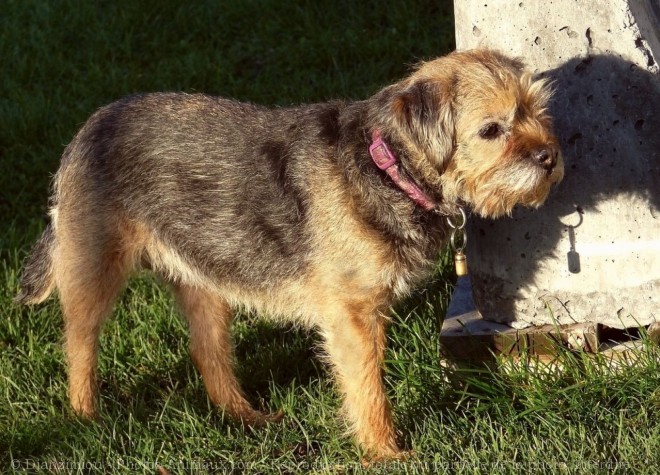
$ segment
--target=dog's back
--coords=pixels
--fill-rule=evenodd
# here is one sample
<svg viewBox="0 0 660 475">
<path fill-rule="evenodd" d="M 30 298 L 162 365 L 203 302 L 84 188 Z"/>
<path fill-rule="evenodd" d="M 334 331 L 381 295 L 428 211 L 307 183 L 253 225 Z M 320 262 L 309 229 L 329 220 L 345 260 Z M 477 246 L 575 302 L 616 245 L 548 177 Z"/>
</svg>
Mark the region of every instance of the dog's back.
<svg viewBox="0 0 660 475">
<path fill-rule="evenodd" d="M 306 226 L 310 176 L 317 178 L 330 167 L 336 167 L 336 145 L 327 140 L 328 117 L 337 118 L 339 103 L 300 107 L 294 113 L 289 109 L 271 109 L 199 94 L 162 93 L 128 97 L 100 109 L 88 121 L 65 150 L 55 181 L 51 224 L 28 261 L 35 264 L 25 268 L 20 301 L 35 303 L 44 299 L 52 285 L 30 285 L 38 274 L 50 279 L 35 263 L 44 261 L 44 269 L 52 264 L 44 260 L 63 237 L 97 242 L 100 247 L 104 241 L 123 238 L 137 254 L 129 260 L 152 260 L 151 266 L 165 265 L 163 271 L 170 274 L 178 270 L 165 262 L 173 258 L 156 250 L 167 246 L 184 261 L 200 269 L 212 279 L 230 278 L 235 284 L 262 287 L 299 273 L 309 251 L 309 238 Z M 162 244 L 146 252 L 149 242 Z"/>
</svg>

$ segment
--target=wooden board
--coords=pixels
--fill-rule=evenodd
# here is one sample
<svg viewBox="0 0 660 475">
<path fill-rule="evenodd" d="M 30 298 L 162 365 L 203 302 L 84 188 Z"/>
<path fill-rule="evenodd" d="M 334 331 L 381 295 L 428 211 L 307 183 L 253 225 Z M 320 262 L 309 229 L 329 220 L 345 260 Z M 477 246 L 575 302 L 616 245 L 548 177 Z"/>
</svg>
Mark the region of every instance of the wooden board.
<svg viewBox="0 0 660 475">
<path fill-rule="evenodd" d="M 450 359 L 481 361 L 492 360 L 496 355 L 513 356 L 527 355 L 550 356 L 555 355 L 560 347 L 589 352 L 597 352 L 600 345 L 600 325 L 592 323 L 584 323 L 561 326 L 546 325 L 517 330 L 505 325 L 486 321 L 476 311 L 463 315 L 447 318 L 442 327 L 440 338 L 443 354 Z"/>
</svg>

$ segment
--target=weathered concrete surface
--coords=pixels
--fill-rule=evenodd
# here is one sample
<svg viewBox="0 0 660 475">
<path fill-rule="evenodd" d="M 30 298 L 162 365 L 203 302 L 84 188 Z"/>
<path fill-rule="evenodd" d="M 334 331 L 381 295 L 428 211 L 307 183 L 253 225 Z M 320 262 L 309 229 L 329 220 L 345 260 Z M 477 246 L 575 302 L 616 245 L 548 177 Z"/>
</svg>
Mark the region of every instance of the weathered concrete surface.
<svg viewBox="0 0 660 475">
<path fill-rule="evenodd" d="M 553 78 L 557 91 L 551 107 L 566 163 L 566 177 L 541 210 L 517 209 L 511 218 L 494 221 L 470 219 L 469 261 L 475 301 L 484 318 L 518 327 L 555 323 L 596 322 L 618 327 L 628 327 L 660 320 L 660 80 L 658 75 L 660 55 L 660 5 L 654 0 L 639 0 L 598 2 L 559 0 L 550 2 L 494 0 L 455 0 L 457 48 L 491 47 L 524 59 L 533 71 Z"/>
</svg>

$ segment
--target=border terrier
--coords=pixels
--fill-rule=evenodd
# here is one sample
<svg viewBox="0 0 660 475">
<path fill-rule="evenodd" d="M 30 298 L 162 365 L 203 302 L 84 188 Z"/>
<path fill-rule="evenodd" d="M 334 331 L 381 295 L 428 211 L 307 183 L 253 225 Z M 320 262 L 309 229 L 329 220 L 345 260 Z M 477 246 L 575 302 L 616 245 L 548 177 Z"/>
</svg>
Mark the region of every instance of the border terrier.
<svg viewBox="0 0 660 475">
<path fill-rule="evenodd" d="M 240 306 L 264 316 L 293 321 L 319 331 L 343 401 L 345 417 L 360 446 L 375 457 L 396 456 L 400 451 L 381 375 L 389 307 L 428 275 L 450 230 L 445 220 L 465 206 L 485 218 L 509 214 L 516 204 L 538 207 L 563 175 L 563 164 L 547 109 L 551 91 L 547 83 L 524 72 L 522 63 L 490 50 L 472 50 L 421 63 L 410 76 L 359 102 L 338 101 L 287 108 L 269 108 L 201 94 L 159 93 L 129 96 L 96 111 L 66 148 L 54 181 L 49 224 L 26 260 L 17 301 L 36 305 L 57 289 L 64 316 L 70 400 L 74 412 L 89 418 L 96 414 L 96 374 L 99 333 L 117 295 L 132 272 L 145 266 L 171 285 L 190 327 L 192 355 L 212 402 L 248 425 L 259 425 L 280 418 L 251 408 L 234 374 L 230 328 L 233 310 Z"/>
</svg>

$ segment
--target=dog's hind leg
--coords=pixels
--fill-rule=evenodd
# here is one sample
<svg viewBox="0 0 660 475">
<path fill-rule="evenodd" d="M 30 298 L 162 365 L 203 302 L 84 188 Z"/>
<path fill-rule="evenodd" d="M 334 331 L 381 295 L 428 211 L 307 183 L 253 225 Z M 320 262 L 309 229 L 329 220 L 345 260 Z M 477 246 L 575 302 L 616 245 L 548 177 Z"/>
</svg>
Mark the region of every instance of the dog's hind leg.
<svg viewBox="0 0 660 475">
<path fill-rule="evenodd" d="M 227 302 L 217 295 L 201 288 L 179 283 L 175 288 L 175 293 L 182 311 L 189 322 L 191 338 L 191 353 L 193 361 L 201 374 L 211 401 L 225 411 L 232 417 L 240 420 L 248 426 L 260 426 L 266 423 L 278 421 L 282 417 L 281 413 L 266 414 L 253 409 L 243 394 L 233 369 L 233 347 L 230 334 L 232 312 Z"/>
<path fill-rule="evenodd" d="M 386 396 L 382 379 L 382 366 L 386 342 L 384 318 L 377 311 L 373 311 L 371 303 L 347 305 L 344 312 L 327 321 L 321 328 L 325 341 L 325 347 L 331 363 L 334 367 L 339 387 L 344 397 L 343 408 L 351 428 L 357 440 L 370 456 L 379 457 L 394 457 L 401 453 L 396 443 L 389 402 Z"/>
<path fill-rule="evenodd" d="M 57 244 L 54 254 L 54 272 L 65 323 L 65 348 L 69 370 L 69 395 L 72 408 L 79 415 L 90 418 L 96 416 L 97 411 L 96 406 L 97 392 L 96 377 L 99 336 L 104 319 L 110 313 L 115 297 L 125 282 L 130 265 L 128 256 L 122 251 L 118 237 L 106 235 L 99 224 L 90 222 L 84 225 L 71 223 L 67 226 L 59 225 L 57 229 Z"/>
</svg>

